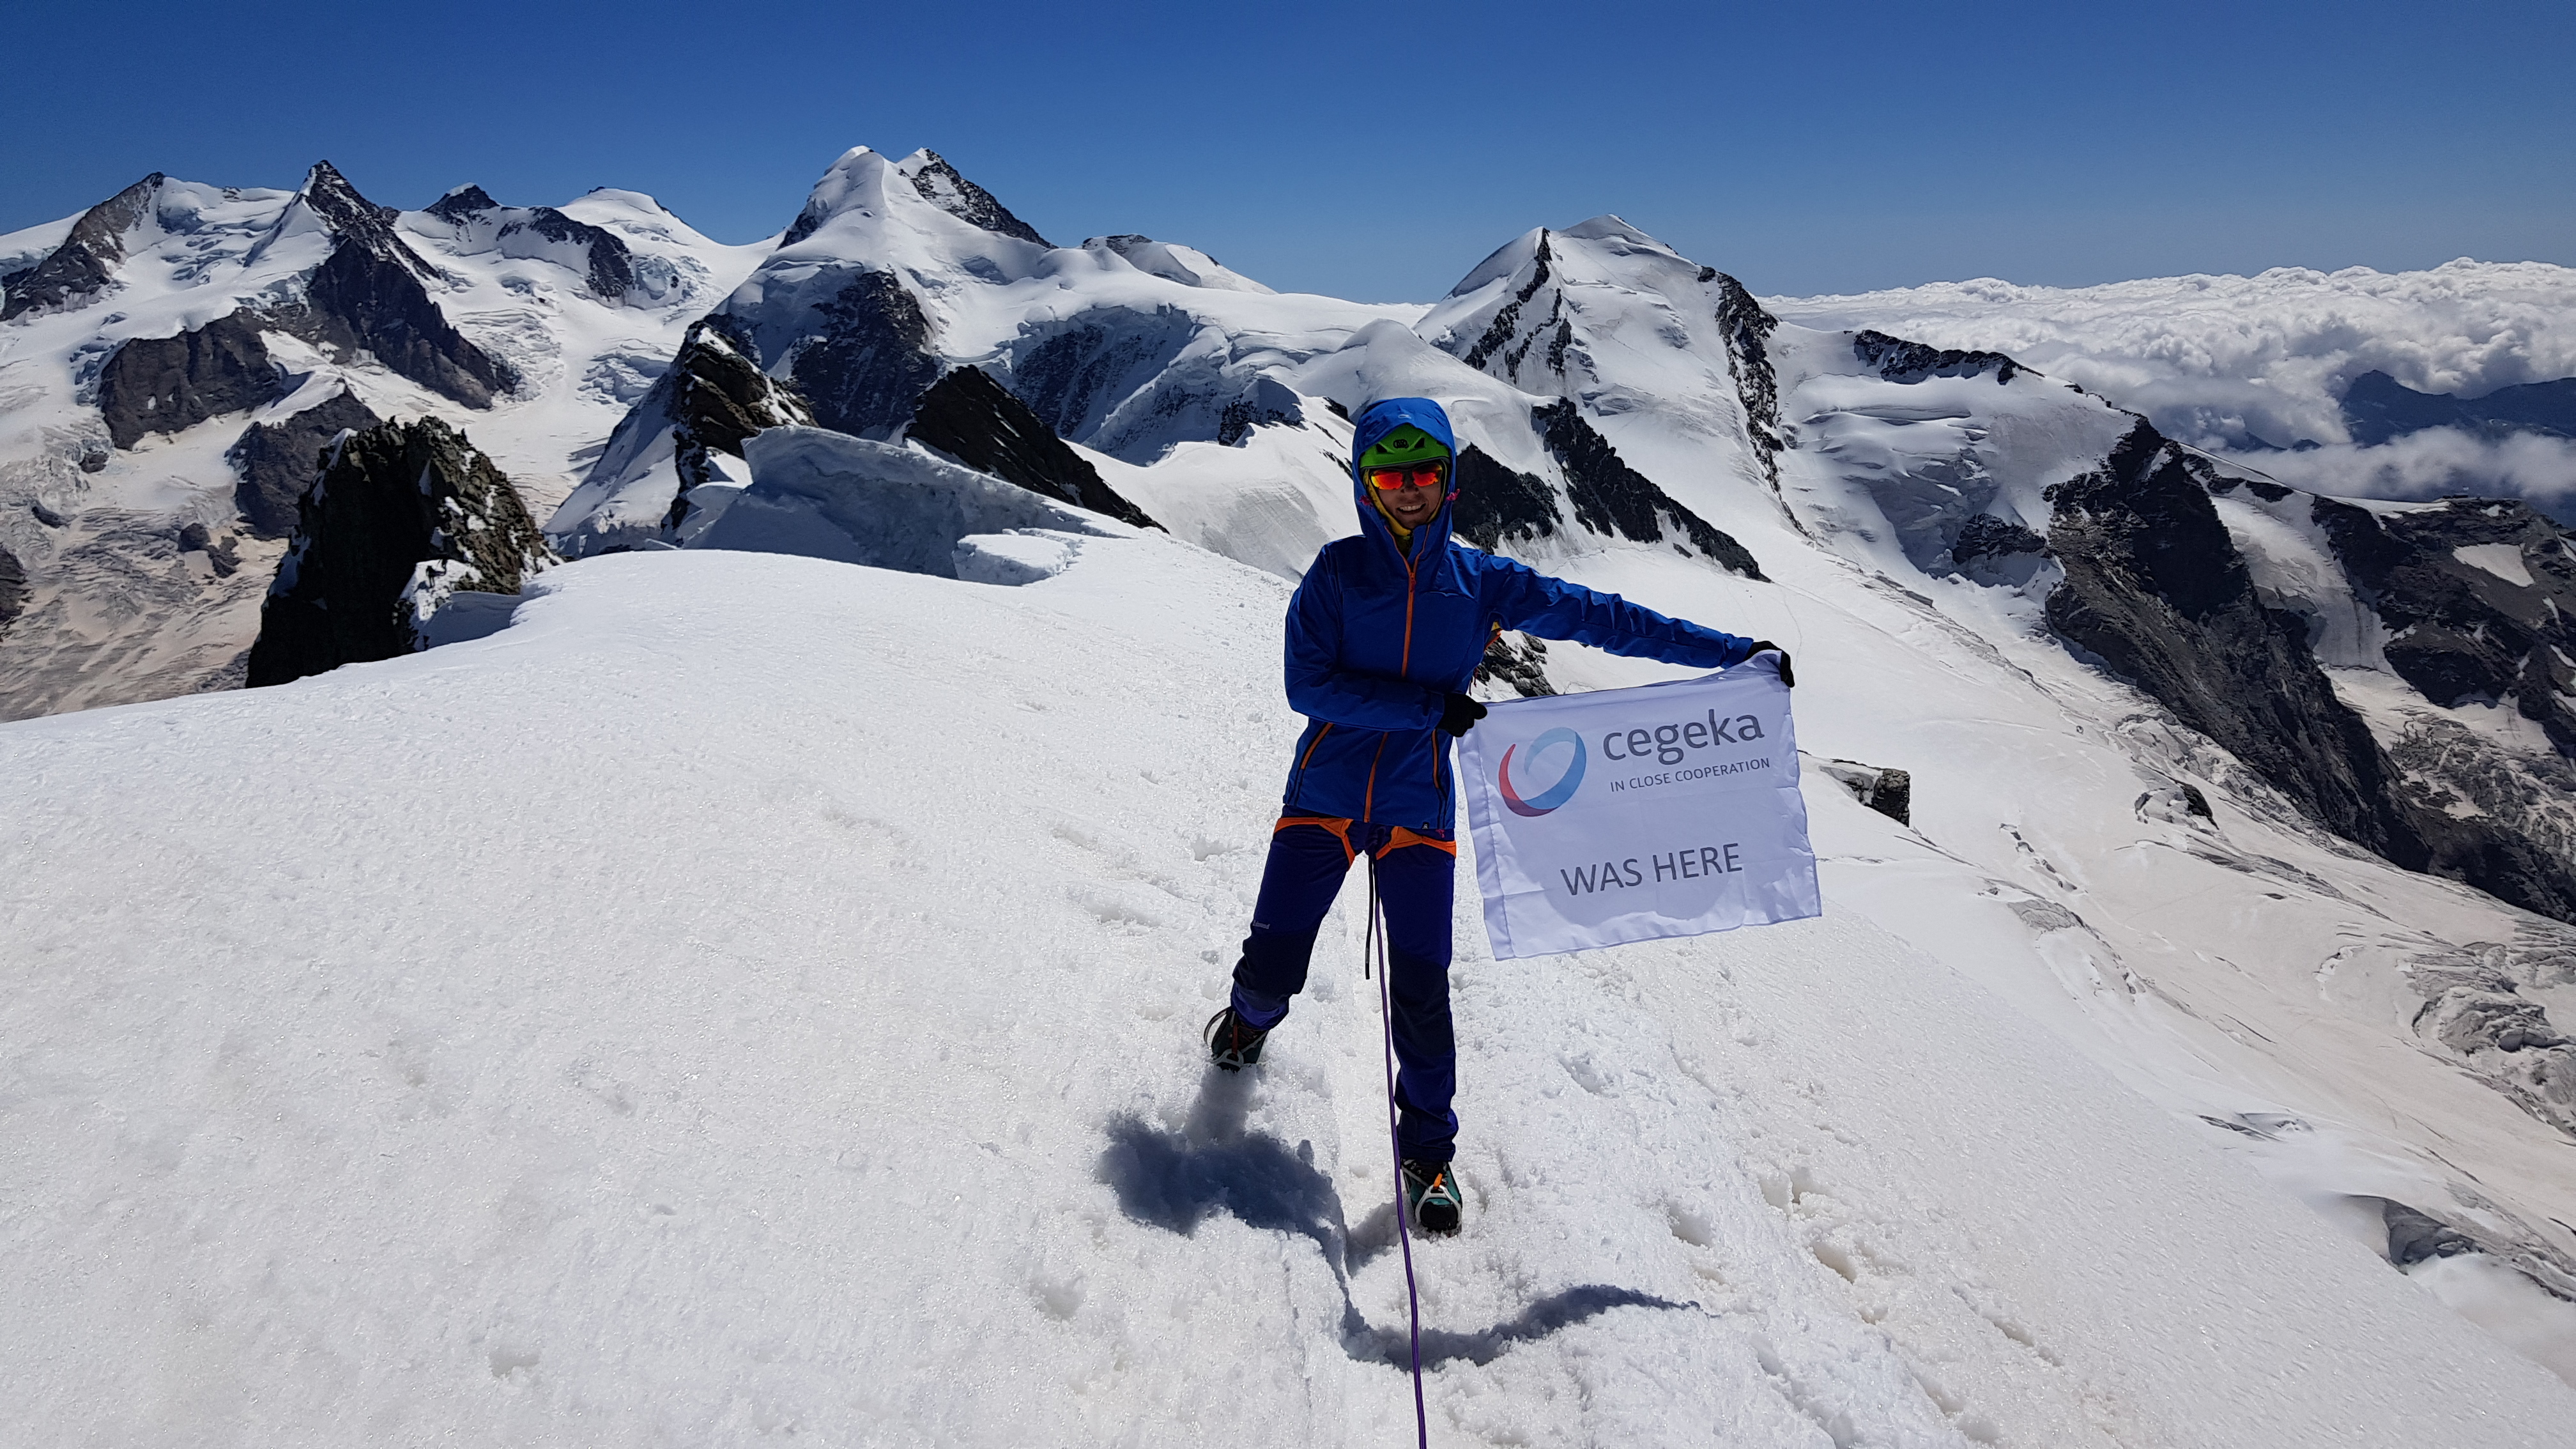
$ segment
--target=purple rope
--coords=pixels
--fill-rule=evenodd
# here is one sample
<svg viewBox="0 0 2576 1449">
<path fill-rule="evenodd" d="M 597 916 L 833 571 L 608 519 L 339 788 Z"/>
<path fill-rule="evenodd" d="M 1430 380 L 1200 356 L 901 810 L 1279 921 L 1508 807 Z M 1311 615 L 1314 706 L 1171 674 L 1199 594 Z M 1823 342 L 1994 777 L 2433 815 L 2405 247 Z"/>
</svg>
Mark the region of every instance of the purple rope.
<svg viewBox="0 0 2576 1449">
<path fill-rule="evenodd" d="M 1427 1449 L 1427 1426 L 1420 1354 L 1418 1291 L 1410 1252 L 1400 1134 L 1395 1093 L 1395 1071 L 1387 961 L 1378 886 L 1376 857 L 1372 854 L 1369 876 L 1370 889 L 1368 941 L 1363 958 L 1377 957 L 1390 1130 L 1395 1166 L 1396 1212 L 1406 1274 L 1411 1341 L 1413 1386 L 1416 1408 L 1418 1446 Z"/>
</svg>

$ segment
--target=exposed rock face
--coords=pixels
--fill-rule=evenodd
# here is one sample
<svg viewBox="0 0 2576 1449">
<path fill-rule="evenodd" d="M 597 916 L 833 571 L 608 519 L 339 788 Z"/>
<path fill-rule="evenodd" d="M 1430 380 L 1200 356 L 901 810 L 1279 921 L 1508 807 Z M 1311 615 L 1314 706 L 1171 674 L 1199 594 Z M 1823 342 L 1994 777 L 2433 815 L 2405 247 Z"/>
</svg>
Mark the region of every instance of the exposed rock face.
<svg viewBox="0 0 2576 1449">
<path fill-rule="evenodd" d="M 1705 266 L 1699 273 L 1701 283 L 1716 292 L 1715 318 L 1725 339 L 1739 398 L 1745 413 L 1748 433 L 1775 494 L 1780 489 L 1777 455 L 1794 444 L 1794 435 L 1779 417 L 1777 374 L 1767 355 L 1767 341 L 1779 324 L 1734 277 Z"/>
<path fill-rule="evenodd" d="M 1110 488 L 1093 466 L 1063 442 L 1028 407 L 979 368 L 955 368 L 920 396 L 906 437 L 926 444 L 973 468 L 1035 492 L 1140 527 L 1160 527 L 1148 515 Z"/>
<path fill-rule="evenodd" d="M 2576 871 L 2493 817 L 2460 818 L 2410 799 L 2404 780 L 2359 717 L 2336 696 L 2309 647 L 2303 618 L 2262 605 L 2243 559 L 2208 499 L 2209 464 L 2170 445 L 2143 420 L 2113 450 L 2104 468 L 2054 486 L 2049 548 L 2066 575 L 2045 601 L 2046 618 L 2061 635 L 2104 660 L 2188 724 L 2226 748 L 2313 820 L 2401 865 L 2462 879 L 2508 901 L 2563 920 L 2576 918 Z"/>
<path fill-rule="evenodd" d="M 2011 358 L 2001 353 L 1940 349 L 1864 329 L 1854 335 L 1853 350 L 1860 363 L 1876 369 L 1885 380 L 1900 383 L 1916 383 L 1931 377 L 1976 377 L 1992 372 L 1999 384 L 2009 383 L 2023 368 Z"/>
<path fill-rule="evenodd" d="M 436 273 L 396 237 L 389 220 L 397 213 L 365 201 L 327 161 L 316 164 L 281 228 L 303 207 L 339 238 L 330 256 L 308 277 L 304 300 L 262 309 L 245 308 L 174 338 L 129 340 L 107 359 L 100 376 L 99 404 L 116 447 L 129 449 L 148 432 L 173 433 L 211 417 L 263 404 L 283 395 L 284 381 L 260 334 L 274 329 L 344 353 L 365 350 L 395 372 L 468 406 L 484 407 L 516 381 L 508 368 L 469 341 L 448 322 L 421 283 Z"/>
<path fill-rule="evenodd" d="M 936 152 L 924 150 L 918 165 L 908 164 L 901 168 L 918 193 L 926 200 L 966 222 L 992 232 L 1049 247 L 1054 245 L 1005 207 L 987 191 L 966 178 Z"/>
<path fill-rule="evenodd" d="M 578 252 L 587 262 L 582 269 L 585 287 L 597 299 L 616 304 L 641 285 L 636 257 L 623 240 L 611 231 L 583 223 L 552 207 L 503 208 L 478 186 L 469 185 L 450 192 L 424 211 L 462 229 L 487 221 L 492 223 L 491 243 L 507 255 L 523 255 L 529 239 Z"/>
<path fill-rule="evenodd" d="M 113 284 L 115 269 L 124 259 L 124 234 L 138 224 L 148 212 L 165 177 L 156 171 L 85 212 L 55 251 L 32 268 L 0 280 L 7 297 L 0 304 L 0 322 L 34 309 L 65 309 L 85 304 Z"/>
<path fill-rule="evenodd" d="M 853 435 L 881 437 L 909 419 L 916 401 L 941 374 L 940 364 L 930 353 L 930 325 L 913 295 L 891 274 L 876 271 L 856 271 L 838 295 L 818 307 L 829 329 L 799 345 L 788 371 L 819 425 Z"/>
<path fill-rule="evenodd" d="M 1547 654 L 1545 641 L 1532 636 L 1498 632 L 1488 645 L 1485 656 L 1474 674 L 1474 683 L 1488 685 L 1507 685 L 1520 697 L 1552 696 L 1560 693 L 1544 673 Z"/>
<path fill-rule="evenodd" d="M 460 592 L 515 594 L 528 576 L 556 561 L 508 480 L 461 434 L 434 419 L 380 425 L 341 444 L 314 488 L 301 499 L 296 535 L 263 608 L 260 634 L 249 655 L 247 683 L 256 686 L 280 683 L 350 663 L 392 657 L 421 647 L 422 629 L 450 595 Z"/>
<path fill-rule="evenodd" d="M 2216 740 L 2325 826 L 2403 864 L 2421 868 L 2421 844 L 2387 803 L 2387 770 L 2363 722 L 2337 699 L 2307 647 L 2305 623 L 2258 602 L 2249 572 L 2184 456 L 2143 421 L 2113 449 L 2104 469 L 2055 485 L 2049 544 L 2067 574 L 2045 603 L 2050 625 L 2164 702 L 2189 725 Z"/>
<path fill-rule="evenodd" d="M 1605 438 L 1586 421 L 1572 400 L 1534 407 L 1531 420 L 1568 479 L 1568 495 L 1578 522 L 1590 530 L 1643 542 L 1662 541 L 1668 527 L 1686 538 L 1691 546 L 1729 571 L 1751 579 L 1767 581 L 1751 554 L 1737 541 L 1687 509 L 1623 461 Z"/>
<path fill-rule="evenodd" d="M 2576 665 L 2576 536 L 2519 501 L 2453 499 L 2428 510 L 2378 514 L 2356 505 L 2318 496 L 2311 511 L 2357 592 L 2392 633 L 2384 651 L 2391 666 L 2431 702 L 2449 707 L 2468 702 L 2514 700 L 2521 715 L 2540 723 L 2561 751 L 2576 757 Z"/>
<path fill-rule="evenodd" d="M 0 548 L 0 637 L 5 637 L 9 627 L 24 611 L 29 591 L 26 572 L 18 558 L 5 548 Z"/>
<path fill-rule="evenodd" d="M 341 352 L 368 351 L 391 370 L 469 407 L 487 407 L 516 380 L 508 368 L 462 336 L 432 301 L 417 276 L 427 267 L 386 230 L 383 240 L 398 256 L 388 255 L 371 246 L 343 243 L 312 276 L 302 312 L 283 309 L 276 315 L 282 329 Z"/>
<path fill-rule="evenodd" d="M 2020 524 L 1991 515 L 1980 514 L 1970 519 L 1963 526 L 1950 551 L 1953 562 L 1963 566 L 1975 560 L 1990 556 L 2002 557 L 2020 554 L 2040 554 L 2046 551 L 2046 539 Z"/>
<path fill-rule="evenodd" d="M 1910 825 L 1910 773 L 1906 770 L 1837 759 L 1817 761 L 1817 768 L 1845 788 L 1863 805 L 1903 825 Z"/>
<path fill-rule="evenodd" d="M 2341 401 L 2342 416 L 2354 442 L 2368 446 L 2429 428 L 2452 427 L 2493 436 L 2516 432 L 2530 432 L 2576 438 L 2576 378 L 2505 387 L 2470 400 L 2447 394 L 2425 394 L 2406 387 L 2382 371 L 2371 371 L 2353 380 Z"/>
<path fill-rule="evenodd" d="M 770 378 L 745 356 L 744 347 L 724 317 L 713 316 L 692 325 L 671 367 L 655 385 L 674 428 L 674 450 L 680 485 L 666 523 L 675 528 L 690 514 L 689 491 L 714 479 L 715 473 L 708 456 L 711 450 L 742 458 L 747 440 L 768 427 L 814 423 L 813 409 L 793 386 Z M 648 405 L 623 424 L 654 413 Z"/>
<path fill-rule="evenodd" d="M 116 448 L 131 448 L 149 432 L 175 433 L 217 415 L 259 407 L 284 395 L 283 377 L 261 337 L 262 322 L 254 313 L 236 312 L 174 337 L 128 340 L 108 358 L 99 375 L 99 407 Z"/>
<path fill-rule="evenodd" d="M 251 423 L 226 455 L 239 476 L 234 500 L 254 537 L 277 538 L 288 536 L 296 527 L 298 503 L 319 474 L 319 451 L 345 431 L 366 431 L 383 421 L 370 409 L 345 390 L 276 424 Z"/>
<path fill-rule="evenodd" d="M 1573 343 L 1572 327 L 1562 315 L 1562 291 L 1553 292 L 1548 317 L 1522 335 L 1522 311 L 1535 295 L 1553 279 L 1553 260 L 1549 232 L 1540 232 L 1530 276 L 1461 358 L 1469 368 L 1488 371 L 1487 362 L 1499 357 L 1504 364 L 1504 375 L 1517 381 L 1521 365 L 1542 337 L 1549 340 L 1546 360 L 1553 371 L 1563 374 L 1566 353 Z"/>
<path fill-rule="evenodd" d="M 1488 551 L 1498 551 L 1507 541 L 1526 541 L 1553 536 L 1564 523 L 1555 493 L 1541 478 L 1509 468 L 1469 443 L 1458 457 L 1458 495 L 1453 504 L 1452 526 L 1454 534 Z"/>
</svg>

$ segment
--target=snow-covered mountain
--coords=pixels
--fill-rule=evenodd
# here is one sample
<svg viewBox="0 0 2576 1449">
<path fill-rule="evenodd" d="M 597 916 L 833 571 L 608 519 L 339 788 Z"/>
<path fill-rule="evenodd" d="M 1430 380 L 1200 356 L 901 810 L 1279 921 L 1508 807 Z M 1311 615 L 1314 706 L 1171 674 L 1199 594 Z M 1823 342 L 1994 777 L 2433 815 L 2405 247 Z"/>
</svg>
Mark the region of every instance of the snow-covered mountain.
<svg viewBox="0 0 2576 1449">
<path fill-rule="evenodd" d="M 197 236 L 122 196 L 86 219 L 0 241 L 42 285 L 0 334 L 31 524 L 57 533 L 188 515 L 206 563 L 181 602 L 129 606 L 114 640 L 238 639 L 275 558 L 279 466 L 356 430 L 295 520 L 298 557 L 357 559 L 427 657 L 354 665 L 290 687 L 0 730 L 0 746 L 99 761 L 48 775 L 35 851 L 69 827 L 198 799 L 180 832 L 288 828 L 286 803 L 239 812 L 249 753 L 308 717 L 359 839 L 377 780 L 416 896 L 497 923 L 470 948 L 522 959 L 513 930 L 583 942 L 542 969 L 540 1017 L 571 1021 L 602 980 L 698 970 L 671 1020 L 772 1020 L 786 989 L 864 1006 L 905 1042 L 833 1069 L 863 1134 L 826 1154 L 929 1213 L 943 1152 L 983 1163 L 1088 1232 L 1005 1250 L 981 1205 L 911 1239 L 867 1216 L 862 1235 L 916 1258 L 935 1240 L 983 1295 L 956 1337 L 890 1328 L 758 1358 L 759 1306 L 724 1312 L 767 1425 L 849 1423 L 805 1388 L 846 1370 L 972 1372 L 944 1343 L 994 1343 L 1058 1376 L 1173 1351 L 1172 1365 L 1047 1399 L 1059 1437 L 1116 1439 L 1148 1400 L 1187 1417 L 1212 1363 L 1295 1361 L 1296 1424 L 1379 1423 L 1388 1262 L 1367 1199 L 1364 1061 L 1323 1038 L 1247 1101 L 1198 1089 L 1174 992 L 1213 987 L 1258 866 L 1283 588 L 1352 518 L 1346 417 L 1376 396 L 1441 398 L 1465 442 L 1458 534 L 1554 573 L 1792 649 L 1827 866 L 1827 924 L 1513 968 L 1463 954 L 1464 1008 L 1492 1043 L 1495 1134 L 1467 1170 L 1531 1234 L 1587 1214 L 1613 1224 L 1599 1254 L 1505 1237 L 1448 1289 L 1442 1411 L 1460 1434 L 1653 1443 L 1684 1404 L 1763 1442 L 2543 1442 L 2566 1393 L 2459 1345 L 2421 1287 L 2576 1381 L 2576 1073 L 2571 778 L 2576 548 L 2521 504 L 2343 502 L 2206 451 L 2017 351 L 1780 310 L 1612 216 L 1511 240 L 1427 309 L 1274 293 L 1182 245 L 1122 235 L 1059 248 L 932 152 L 900 159 L 843 155 L 775 243 L 719 249 L 633 196 L 515 210 L 463 189 L 421 213 L 382 214 L 321 168 L 301 193 L 233 193 L 200 287 L 155 270 Z M 463 986 L 366 1049 L 442 1067 L 450 1109 L 486 1114 L 533 1089 L 526 1147 L 437 1138 L 466 1183 L 522 1179 L 542 1133 L 659 1155 L 692 1093 L 636 1053 L 677 1039 L 643 1018 L 560 1041 L 497 993 Z M 435 587 L 476 562 L 411 506 L 393 543 L 364 502 L 416 494 L 424 448 L 450 481 L 509 475 L 570 563 L 536 575 L 529 603 Z M 486 1335 L 493 1379 L 553 1409 L 652 1378 L 704 1267 L 652 1269 L 634 1355 L 545 1357 L 590 1311 L 567 1303 Z M 250 906 L 370 922 L 335 959 L 388 1002 L 417 955 L 363 874 L 299 867 Z M 667 1161 L 734 1222 L 840 1130 L 824 1112 L 782 1119 L 774 1153 L 716 1132 Z M 1151 1318 L 1220 1260 L 1158 1273 L 1218 1242 L 1260 1242 L 1284 1288 L 1250 1319 Z M 1494 694 L 1610 687 L 1670 670 L 1511 637 L 1488 657 Z M 0 660 L 73 658 L 81 593 L 58 546 L 25 557 L 31 600 Z M 171 947 L 102 901 L 1 963 L 39 973 L 90 932 L 138 984 Z M 1043 1111 L 988 1110 L 1051 1027 L 1100 1038 L 1113 1081 L 1071 1072 Z M 1604 1345 L 1721 1365 L 1673 1394 L 1608 1400 L 1586 1367 Z M 1601 1177 L 1686 1168 L 1696 1186 L 1612 1207 L 1558 1173 L 1607 1130 Z M 155 391 L 119 447 L 102 389 L 131 338 L 159 347 Z M 884 1401 L 881 1420 L 972 1439 L 991 1397 Z M 248 947 L 222 959 L 252 1021 L 299 987 Z M 453 331 L 339 342 L 417 291 Z M 31 901 L 74 898 L 78 852 L 0 874 Z M 891 1119 L 933 1072 L 915 1045 L 992 1087 Z M 239 1324 L 260 1344 L 345 1320 L 329 1297 Z M 153 771 L 113 771 L 144 720 L 196 741 Z M 449 483 L 463 531 L 518 537 L 486 484 Z M 406 1098 L 353 1095 L 311 1140 L 354 1141 Z M 807 916 L 845 924 L 852 955 L 759 944 Z M 908 1325 L 928 1287 L 892 1270 L 855 1300 Z M 568 1127 L 564 1083 L 602 1082 L 618 1121 Z M 671 1422 L 716 1423 L 716 1378 L 672 1388 Z M 46 1179 L 53 1194 L 107 1194 L 104 1157 Z M 980 969 L 965 1016 L 931 998 L 963 960 Z M 2242 1375 L 2264 1341 L 2309 1345 L 2283 1374 Z M 814 1264 L 802 1225 L 760 1229 L 780 1262 Z M 575 1195 L 535 1184 L 531 1223 L 573 1222 Z M 550 886 L 490 867 L 495 855 L 559 862 Z M 937 809 L 972 817 L 975 843 L 923 834 Z M 232 887 L 174 862 L 191 900 L 231 900 Z M 204 1160 L 183 1181 L 212 1191 L 248 1170 Z M 186 1083 L 145 1072 L 134 1091 L 167 1104 Z M 660 1252 L 617 1222 L 611 1257 Z M 441 1423 L 499 1423 L 442 1398 Z"/>
<path fill-rule="evenodd" d="M 0 719 L 235 685 L 319 447 L 344 429 L 427 415 L 464 429 L 538 505 L 561 499 L 623 411 L 662 373 L 688 324 L 734 285 L 765 248 L 719 246 L 638 194 L 599 190 L 559 208 L 505 208 L 464 187 L 417 213 L 379 207 L 323 162 L 297 191 L 233 189 L 150 176 L 76 219 L 0 238 L 0 546 L 27 575 L 25 606 L 0 628 Z"/>
</svg>

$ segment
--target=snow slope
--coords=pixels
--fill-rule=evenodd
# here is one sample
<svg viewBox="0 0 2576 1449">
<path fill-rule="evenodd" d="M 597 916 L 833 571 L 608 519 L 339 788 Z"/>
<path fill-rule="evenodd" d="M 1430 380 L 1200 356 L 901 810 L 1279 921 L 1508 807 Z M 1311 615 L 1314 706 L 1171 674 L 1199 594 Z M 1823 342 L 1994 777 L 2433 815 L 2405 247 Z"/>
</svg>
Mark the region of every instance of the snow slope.
<svg viewBox="0 0 2576 1449">
<path fill-rule="evenodd" d="M 1329 927 L 1314 986 L 1253 1077 L 1205 1074 L 1194 1041 L 1250 902 L 1291 720 L 1272 704 L 1281 582 L 1153 535 L 1098 539 L 1060 575 L 1015 590 L 805 559 L 701 550 L 593 559 L 546 574 L 505 632 L 284 687 L 22 722 L 0 731 L 0 772 L 25 783 L 0 848 L 7 990 L 0 1188 L 13 1306 L 0 1349 L 31 1442 L 314 1444 L 455 1437 L 477 1442 L 1183 1443 L 1243 1432 L 1281 1443 L 1401 1442 L 1409 1415 L 1377 1046 L 1350 900 Z M 1993 994 L 1840 905 L 1904 833 L 1813 781 L 1830 904 L 1822 922 L 1563 958 L 1495 964 L 1461 900 L 1459 987 L 1471 1233 L 1421 1251 L 1433 1437 L 1444 1443 L 1892 1445 L 2548 1445 L 2562 1442 L 2576 1398 Z M 1950 898 L 1956 935 L 1982 930 L 1977 900 Z M 1829 724 L 1837 700 L 1801 691 L 1801 715 Z"/>
</svg>

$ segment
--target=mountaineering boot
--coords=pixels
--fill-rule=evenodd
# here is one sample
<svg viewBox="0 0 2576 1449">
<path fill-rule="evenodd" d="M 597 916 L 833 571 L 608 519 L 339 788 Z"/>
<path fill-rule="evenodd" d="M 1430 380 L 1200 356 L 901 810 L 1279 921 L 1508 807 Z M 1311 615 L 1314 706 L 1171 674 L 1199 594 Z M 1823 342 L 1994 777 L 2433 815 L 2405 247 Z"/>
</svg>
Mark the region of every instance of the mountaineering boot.
<svg viewBox="0 0 2576 1449">
<path fill-rule="evenodd" d="M 1243 1021 L 1229 1005 L 1211 1018 L 1203 1032 L 1214 1065 L 1226 1071 L 1236 1071 L 1259 1062 L 1266 1031 L 1254 1028 Z"/>
<path fill-rule="evenodd" d="M 1456 1234 L 1461 1228 L 1463 1200 L 1450 1164 L 1405 1158 L 1402 1163 L 1404 1195 L 1416 1229 L 1427 1235 L 1447 1236 Z"/>
</svg>

